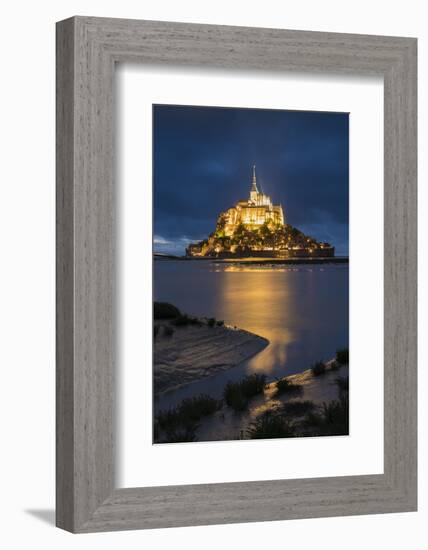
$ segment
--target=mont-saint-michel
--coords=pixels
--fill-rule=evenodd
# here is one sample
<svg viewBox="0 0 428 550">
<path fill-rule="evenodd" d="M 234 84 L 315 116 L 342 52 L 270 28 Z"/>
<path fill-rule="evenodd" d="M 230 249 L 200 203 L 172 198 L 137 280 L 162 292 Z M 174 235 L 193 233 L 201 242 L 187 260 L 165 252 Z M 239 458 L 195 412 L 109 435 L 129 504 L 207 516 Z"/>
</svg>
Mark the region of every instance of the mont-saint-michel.
<svg viewBox="0 0 428 550">
<path fill-rule="evenodd" d="M 279 438 L 345 436 L 349 434 L 348 374 L 349 370 L 349 270 L 348 266 L 349 198 L 349 113 L 177 105 L 155 105 L 153 109 L 153 188 L 154 196 L 152 336 L 153 444 L 225 441 Z M 147 322 L 136 337 L 143 341 Z M 146 363 L 137 366 L 137 370 L 150 368 Z M 267 464 L 271 449 L 266 448 Z"/>
<path fill-rule="evenodd" d="M 186 257 L 206 257 L 223 258 L 246 257 L 299 258 L 332 258 L 335 254 L 335 248 L 330 243 L 317 241 L 314 237 L 306 235 L 298 229 L 287 223 L 282 205 L 273 203 L 271 197 L 261 191 L 257 182 L 256 167 L 253 164 L 250 191 L 247 199 L 239 200 L 236 204 L 219 215 L 214 232 L 207 238 L 199 242 L 190 244 L 186 250 Z"/>
</svg>

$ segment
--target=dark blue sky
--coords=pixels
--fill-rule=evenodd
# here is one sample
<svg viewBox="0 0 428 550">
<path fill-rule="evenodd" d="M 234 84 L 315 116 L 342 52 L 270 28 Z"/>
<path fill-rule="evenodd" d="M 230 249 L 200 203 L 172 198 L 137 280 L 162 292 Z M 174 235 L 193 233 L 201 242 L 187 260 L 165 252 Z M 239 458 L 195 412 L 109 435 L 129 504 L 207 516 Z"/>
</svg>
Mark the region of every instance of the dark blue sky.
<svg viewBox="0 0 428 550">
<path fill-rule="evenodd" d="M 336 255 L 348 255 L 349 141 L 349 118 L 347 113 L 334 113 L 205 107 L 169 106 L 155 105 L 153 109 L 154 167 L 154 238 L 156 251 L 183 255 L 187 243 L 203 239 L 214 230 L 218 214 L 249 195 L 252 165 L 256 164 L 259 187 L 272 198 L 273 204 L 282 203 L 287 222 L 319 240 L 331 242 L 336 247 Z"/>
</svg>

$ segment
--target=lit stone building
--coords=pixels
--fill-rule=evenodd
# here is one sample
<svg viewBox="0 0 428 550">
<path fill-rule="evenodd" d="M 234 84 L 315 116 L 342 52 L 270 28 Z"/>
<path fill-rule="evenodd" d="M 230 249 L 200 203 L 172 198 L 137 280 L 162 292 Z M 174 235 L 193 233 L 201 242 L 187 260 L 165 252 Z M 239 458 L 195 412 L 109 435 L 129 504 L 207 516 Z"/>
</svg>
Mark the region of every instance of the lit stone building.
<svg viewBox="0 0 428 550">
<path fill-rule="evenodd" d="M 278 226 L 283 226 L 285 222 L 282 205 L 273 205 L 270 197 L 258 190 L 255 167 L 253 166 L 252 180 L 250 194 L 248 199 L 239 201 L 236 205 L 220 215 L 218 224 L 223 225 L 225 236 L 232 236 L 237 226 L 241 223 L 245 225 L 248 229 L 256 229 L 266 223 Z"/>
<path fill-rule="evenodd" d="M 253 166 L 252 178 L 249 198 L 238 202 L 231 208 L 221 213 L 218 217 L 215 229 L 206 239 L 195 243 L 190 243 L 186 249 L 186 256 L 194 258 L 201 257 L 220 257 L 224 258 L 239 257 L 305 258 L 322 258 L 334 256 L 334 247 L 327 243 L 322 243 L 311 237 L 306 235 L 296 228 L 286 223 L 282 206 L 273 204 L 270 197 L 259 190 L 256 177 L 255 166 Z"/>
</svg>

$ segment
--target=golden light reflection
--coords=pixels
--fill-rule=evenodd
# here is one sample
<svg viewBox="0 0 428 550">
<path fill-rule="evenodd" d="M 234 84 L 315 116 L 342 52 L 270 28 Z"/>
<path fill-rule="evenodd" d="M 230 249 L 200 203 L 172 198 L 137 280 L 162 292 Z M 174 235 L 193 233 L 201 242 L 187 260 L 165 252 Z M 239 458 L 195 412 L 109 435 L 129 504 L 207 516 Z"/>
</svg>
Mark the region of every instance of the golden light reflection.
<svg viewBox="0 0 428 550">
<path fill-rule="evenodd" d="M 295 300 L 296 296 L 291 292 L 288 284 L 282 273 L 288 269 L 241 266 L 228 266 L 224 269 L 225 274 L 221 292 L 217 298 L 222 301 L 221 307 L 226 322 L 252 332 L 268 339 L 270 344 L 248 362 L 250 370 L 270 372 L 279 364 L 285 364 L 287 357 L 287 348 L 297 339 L 290 328 L 297 311 Z M 241 273 L 239 277 L 235 277 L 237 272 Z"/>
</svg>

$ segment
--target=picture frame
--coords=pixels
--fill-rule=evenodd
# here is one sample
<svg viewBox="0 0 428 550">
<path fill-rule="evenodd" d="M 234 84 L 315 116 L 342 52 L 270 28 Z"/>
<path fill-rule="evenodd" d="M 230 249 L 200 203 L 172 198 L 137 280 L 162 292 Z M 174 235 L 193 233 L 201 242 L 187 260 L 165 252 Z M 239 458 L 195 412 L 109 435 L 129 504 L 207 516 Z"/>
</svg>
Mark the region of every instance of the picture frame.
<svg viewBox="0 0 428 550">
<path fill-rule="evenodd" d="M 57 23 L 57 132 L 56 136 L 57 190 L 57 223 L 56 450 L 56 526 L 75 533 L 130 529 L 156 528 L 409 511 L 417 510 L 417 330 L 416 326 L 417 208 L 417 40 L 410 38 L 85 17 L 74 17 Z M 384 474 L 119 489 L 114 486 L 115 456 L 115 270 L 114 68 L 120 62 L 271 71 L 328 72 L 357 75 L 381 75 L 384 83 Z"/>
</svg>

